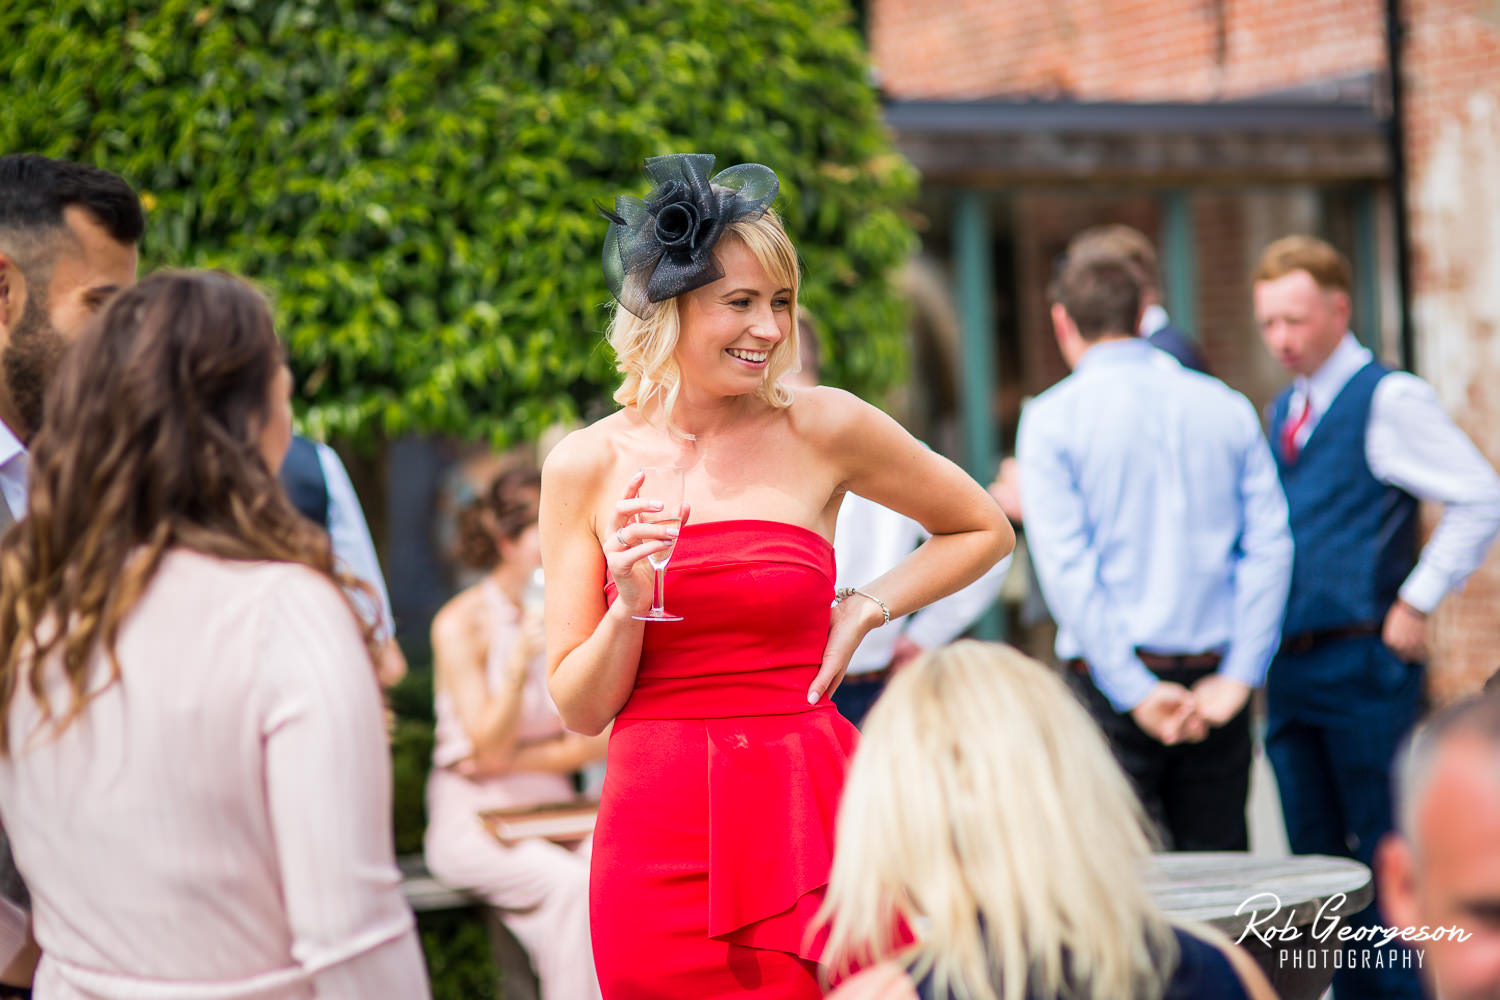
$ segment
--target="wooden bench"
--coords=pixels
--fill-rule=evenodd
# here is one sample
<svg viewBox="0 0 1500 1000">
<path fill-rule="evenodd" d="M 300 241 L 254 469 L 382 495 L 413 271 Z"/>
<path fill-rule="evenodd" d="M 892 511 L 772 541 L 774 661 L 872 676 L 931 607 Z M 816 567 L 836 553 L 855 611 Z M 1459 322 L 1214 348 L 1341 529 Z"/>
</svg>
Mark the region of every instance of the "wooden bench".
<svg viewBox="0 0 1500 1000">
<path fill-rule="evenodd" d="M 539 1000 L 539 986 L 527 952 L 504 923 L 501 913 L 473 894 L 452 888 L 432 877 L 420 855 L 408 855 L 397 859 L 403 878 L 403 891 L 414 912 L 477 908 L 486 927 L 495 963 L 501 974 L 505 1000 Z"/>
</svg>

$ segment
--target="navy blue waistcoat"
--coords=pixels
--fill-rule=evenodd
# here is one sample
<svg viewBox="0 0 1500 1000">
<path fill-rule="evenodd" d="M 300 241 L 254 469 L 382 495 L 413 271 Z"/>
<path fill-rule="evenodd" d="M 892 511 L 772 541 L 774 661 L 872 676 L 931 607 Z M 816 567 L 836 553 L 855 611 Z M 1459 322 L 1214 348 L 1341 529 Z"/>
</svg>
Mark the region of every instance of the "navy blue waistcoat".
<svg viewBox="0 0 1500 1000">
<path fill-rule="evenodd" d="M 1289 638 L 1315 631 L 1381 623 L 1416 560 L 1417 501 L 1408 493 L 1378 481 L 1369 469 L 1365 453 L 1366 430 L 1375 386 L 1390 370 L 1373 360 L 1351 378 L 1313 429 L 1296 461 L 1288 464 L 1280 445 L 1291 394 L 1290 388 L 1274 401 L 1270 437 L 1288 504 L 1295 556 L 1283 636 Z"/>
<path fill-rule="evenodd" d="M 327 529 L 329 521 L 329 496 L 326 482 L 315 443 L 299 435 L 294 435 L 279 475 L 284 488 L 296 509 L 320 526 Z"/>
</svg>

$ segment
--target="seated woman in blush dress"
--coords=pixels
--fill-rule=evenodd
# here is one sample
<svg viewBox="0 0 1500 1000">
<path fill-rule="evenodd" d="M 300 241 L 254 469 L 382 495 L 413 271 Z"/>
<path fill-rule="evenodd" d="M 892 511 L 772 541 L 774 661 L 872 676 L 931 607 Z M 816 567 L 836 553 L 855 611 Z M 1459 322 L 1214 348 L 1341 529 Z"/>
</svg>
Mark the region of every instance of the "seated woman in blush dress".
<svg viewBox="0 0 1500 1000">
<path fill-rule="evenodd" d="M 540 564 L 536 517 L 540 476 L 535 468 L 519 467 L 498 474 L 483 494 L 459 513 L 460 544 L 466 563 L 487 570 L 483 579 L 451 599 L 433 620 L 432 639 L 436 673 L 436 747 L 427 789 L 428 823 L 424 852 L 431 872 L 449 885 L 474 891 L 505 913 L 505 923 L 527 949 L 538 976 L 543 1000 L 588 1000 L 599 995 L 590 946 L 588 918 L 588 841 L 568 848 L 535 837 L 504 846 L 480 822 L 480 810 L 524 807 L 567 801 L 576 795 L 569 775 L 604 754 L 605 739 L 566 732 L 546 687 L 540 607 L 528 607 L 528 585 Z"/>
<path fill-rule="evenodd" d="M 901 670 L 868 717 L 838 816 L 838 850 L 820 925 L 830 922 L 829 963 L 835 973 L 864 968 L 831 995 L 836 1000 L 1276 1000 L 1269 983 L 1252 958 L 1211 931 L 1174 927 L 1154 903 L 1142 879 L 1150 848 L 1145 815 L 1097 727 L 1057 674 L 1009 647 L 966 640 L 924 655 Z M 915 944 L 892 945 L 904 927 L 916 929 Z"/>
<path fill-rule="evenodd" d="M 605 244 L 605 276 L 618 302 L 609 337 L 624 381 L 615 398 L 624 408 L 565 439 L 549 454 L 543 474 L 541 513 L 550 689 L 568 727 L 597 734 L 613 721 L 591 873 L 591 929 L 602 992 L 608 999 L 818 998 L 818 943 L 805 934 L 827 881 L 835 808 L 856 734 L 827 698 L 869 630 L 970 583 L 1011 549 L 1014 534 L 990 496 L 961 469 L 927 449 L 878 409 L 832 387 L 790 390 L 780 379 L 797 361 L 798 255 L 770 206 L 779 185 L 770 169 L 749 163 L 711 175 L 713 156 L 677 155 L 647 161 L 655 187 L 646 200 L 617 198 Z M 933 537 L 893 570 L 835 601 L 832 530 L 844 492 L 852 490 L 919 520 Z M 653 567 L 676 545 L 665 568 L 665 609 L 682 620 L 642 622 L 654 600 Z M 678 515 L 677 497 L 644 488 L 644 467 L 681 469 L 660 481 L 685 497 L 681 527 L 652 519 Z"/>
<path fill-rule="evenodd" d="M 291 381 L 265 300 L 245 283 L 220 272 L 159 273 L 114 298 L 67 356 L 46 397 L 46 422 L 32 450 L 30 513 L 0 544 L 0 815 L 32 898 L 35 935 L 43 951 L 34 989 L 37 1000 L 289 1000 L 429 997 L 423 958 L 393 858 L 389 753 L 370 643 L 343 588 L 363 586 L 335 572 L 328 539 L 293 509 L 275 478 L 291 434 Z"/>
</svg>

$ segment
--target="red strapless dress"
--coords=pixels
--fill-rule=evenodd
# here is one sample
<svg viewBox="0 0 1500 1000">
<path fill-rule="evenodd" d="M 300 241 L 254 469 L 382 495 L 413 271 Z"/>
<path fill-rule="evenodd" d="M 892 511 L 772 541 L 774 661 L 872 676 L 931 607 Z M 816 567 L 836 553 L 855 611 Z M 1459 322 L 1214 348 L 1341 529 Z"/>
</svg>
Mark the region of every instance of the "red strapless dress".
<svg viewBox="0 0 1500 1000">
<path fill-rule="evenodd" d="M 667 571 L 666 606 L 684 621 L 647 624 L 634 692 L 615 720 L 592 858 L 591 921 L 596 968 L 606 1000 L 732 997 L 819 998 L 816 961 L 821 945 L 806 933 L 828 881 L 838 800 L 858 734 L 826 698 L 810 707 L 805 695 L 818 669 L 828 634 L 835 573 L 833 548 L 816 532 L 778 521 L 736 520 L 686 525 Z"/>
</svg>

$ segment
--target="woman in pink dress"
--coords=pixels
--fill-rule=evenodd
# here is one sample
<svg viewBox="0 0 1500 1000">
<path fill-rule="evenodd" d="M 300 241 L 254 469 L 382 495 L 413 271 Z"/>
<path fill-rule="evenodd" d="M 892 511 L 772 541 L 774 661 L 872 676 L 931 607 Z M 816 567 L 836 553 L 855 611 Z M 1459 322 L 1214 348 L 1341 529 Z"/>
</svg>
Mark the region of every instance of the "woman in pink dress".
<svg viewBox="0 0 1500 1000">
<path fill-rule="evenodd" d="M 570 774 L 603 755 L 605 740 L 566 732 L 546 687 L 540 608 L 528 605 L 528 586 L 540 565 L 536 518 L 540 475 L 533 467 L 503 471 L 459 517 L 464 560 L 487 571 L 484 579 L 450 599 L 434 620 L 436 746 L 427 791 L 428 821 L 424 851 L 430 871 L 447 884 L 475 892 L 505 913 L 505 923 L 527 949 L 539 978 L 543 1000 L 590 1000 L 599 996 L 590 947 L 587 898 L 589 842 L 566 847 L 535 837 L 505 846 L 482 825 L 480 810 L 527 807 L 575 798 Z"/>
<path fill-rule="evenodd" d="M 421 1000 L 429 995 L 422 955 L 392 853 L 389 756 L 370 642 L 342 588 L 363 586 L 336 573 L 327 538 L 294 511 L 275 479 L 291 432 L 290 379 L 265 301 L 246 284 L 219 272 L 157 274 L 114 298 L 67 356 L 47 396 L 45 426 L 33 444 L 29 517 L 6 536 L 0 549 L 0 814 L 31 897 L 36 938 L 43 952 L 34 987 L 37 1000 L 302 1000 L 315 998 Z"/>
</svg>

